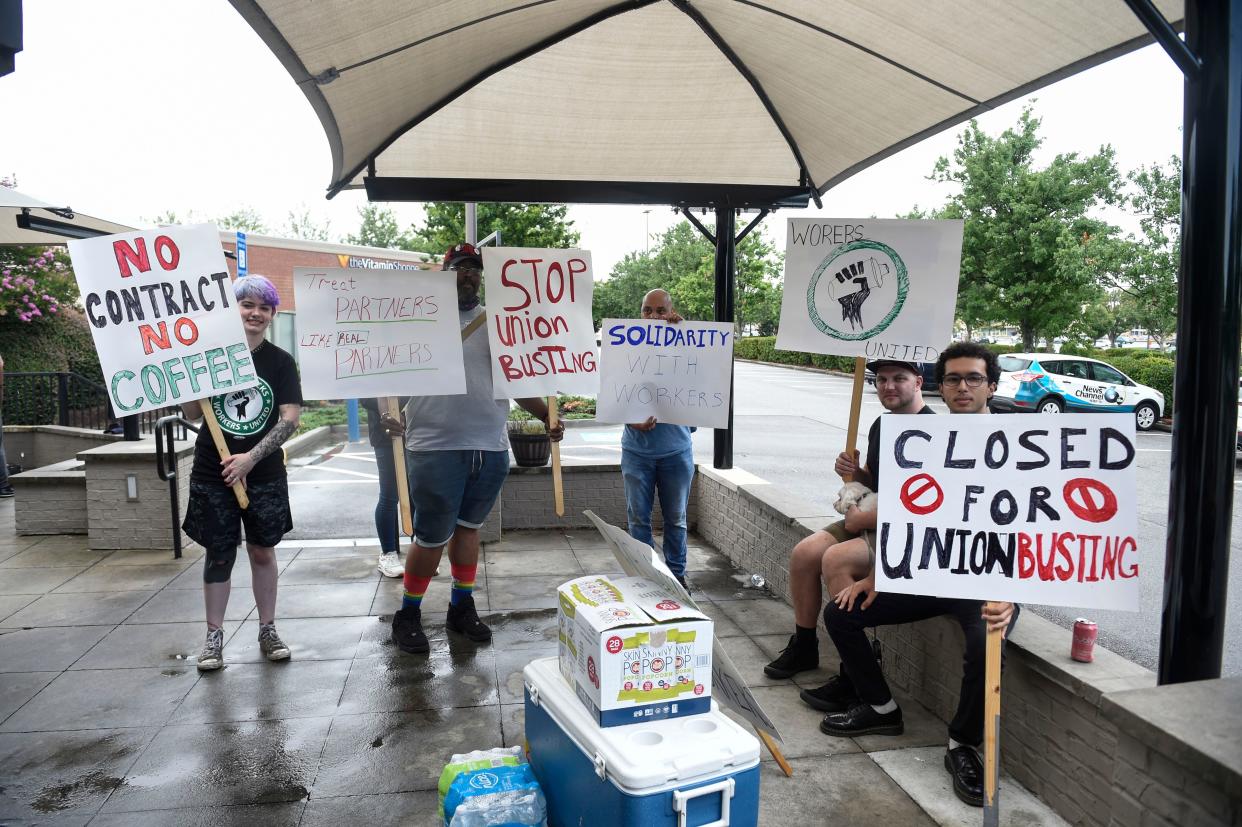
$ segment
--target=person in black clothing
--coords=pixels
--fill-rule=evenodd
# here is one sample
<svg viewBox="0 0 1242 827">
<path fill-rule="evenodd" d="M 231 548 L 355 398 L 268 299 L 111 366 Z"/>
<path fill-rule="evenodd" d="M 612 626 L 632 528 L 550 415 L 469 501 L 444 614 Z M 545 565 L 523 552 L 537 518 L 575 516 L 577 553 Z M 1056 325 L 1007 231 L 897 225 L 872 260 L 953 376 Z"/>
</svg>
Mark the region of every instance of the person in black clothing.
<svg viewBox="0 0 1242 827">
<path fill-rule="evenodd" d="M 222 667 L 223 632 L 222 626 L 229 597 L 231 574 L 243 525 L 260 625 L 259 640 L 261 651 L 269 661 L 288 660 L 291 651 L 275 631 L 275 615 L 278 571 L 274 548 L 292 527 L 286 473 L 281 446 L 298 428 L 302 399 L 296 364 L 290 354 L 265 340 L 264 334 L 271 323 L 280 297 L 271 282 L 262 276 L 250 275 L 233 284 L 259 386 L 181 405 L 186 418 L 195 419 L 202 417 L 201 405 L 210 403 L 231 454 L 222 461 L 206 426 L 201 429 L 196 442 L 187 512 L 183 525 L 186 534 L 204 547 L 204 590 L 208 631 L 197 669 L 205 672 Z M 250 505 L 242 510 L 231 488 L 236 482 L 245 486 Z"/>
<path fill-rule="evenodd" d="M 949 741 L 944 763 L 952 778 L 956 796 L 975 807 L 983 805 L 983 765 L 975 749 L 983 742 L 986 632 L 990 629 L 1008 631 L 1018 615 L 1016 605 L 893 593 L 870 594 L 866 602 L 843 604 L 831 600 L 824 611 L 824 624 L 841 657 L 842 671 L 819 690 L 820 709 L 829 710 L 819 728 L 828 735 L 851 737 L 867 734 L 901 734 L 904 729 L 901 711 L 894 699 L 864 629 L 906 623 L 950 614 L 963 629 L 966 644 L 958 709 L 949 726 Z M 955 343 L 942 352 L 935 368 L 942 395 L 952 414 L 988 414 L 987 402 L 995 391 L 1000 371 L 995 353 L 975 343 Z"/>
</svg>

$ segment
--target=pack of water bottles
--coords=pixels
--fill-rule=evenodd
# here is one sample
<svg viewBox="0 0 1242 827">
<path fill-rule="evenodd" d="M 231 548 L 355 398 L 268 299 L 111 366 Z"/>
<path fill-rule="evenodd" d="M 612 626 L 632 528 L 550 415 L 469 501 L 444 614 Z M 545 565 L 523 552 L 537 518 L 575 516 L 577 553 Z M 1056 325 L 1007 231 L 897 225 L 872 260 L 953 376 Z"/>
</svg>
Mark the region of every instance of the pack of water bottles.
<svg viewBox="0 0 1242 827">
<path fill-rule="evenodd" d="M 546 802 L 530 765 L 526 763 L 521 747 L 515 746 L 453 755 L 441 774 L 438 786 L 441 816 L 446 827 L 546 827 Z"/>
</svg>

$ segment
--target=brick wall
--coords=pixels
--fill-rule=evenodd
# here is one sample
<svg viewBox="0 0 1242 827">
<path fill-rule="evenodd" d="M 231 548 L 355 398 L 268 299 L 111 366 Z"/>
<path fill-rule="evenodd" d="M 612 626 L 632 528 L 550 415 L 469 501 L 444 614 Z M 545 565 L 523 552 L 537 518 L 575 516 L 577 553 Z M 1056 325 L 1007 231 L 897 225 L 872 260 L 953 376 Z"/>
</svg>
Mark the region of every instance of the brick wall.
<svg viewBox="0 0 1242 827">
<path fill-rule="evenodd" d="M 168 484 L 159 480 L 156 469 L 154 441 L 145 440 L 137 442 L 123 442 L 83 452 L 79 457 L 85 462 L 86 482 L 86 502 L 89 531 L 89 547 L 93 549 L 123 549 L 128 550 L 173 549 L 174 541 Z M 179 514 L 183 515 L 188 498 L 188 483 L 193 457 L 193 443 L 184 443 L 177 451 Z M 127 502 L 126 478 L 130 473 L 137 477 L 138 501 Z M 188 538 L 182 533 L 182 544 L 188 544 Z"/>
<path fill-rule="evenodd" d="M 15 526 L 17 535 L 66 534 L 88 534 L 85 471 L 79 468 L 74 470 L 28 472 L 12 477 L 11 481 L 18 493 L 15 503 Z"/>
<path fill-rule="evenodd" d="M 123 440 L 121 435 L 103 434 L 96 430 L 52 425 L 9 425 L 4 427 L 4 447 L 8 463 L 21 465 L 26 471 L 72 459 L 82 450 Z"/>
</svg>

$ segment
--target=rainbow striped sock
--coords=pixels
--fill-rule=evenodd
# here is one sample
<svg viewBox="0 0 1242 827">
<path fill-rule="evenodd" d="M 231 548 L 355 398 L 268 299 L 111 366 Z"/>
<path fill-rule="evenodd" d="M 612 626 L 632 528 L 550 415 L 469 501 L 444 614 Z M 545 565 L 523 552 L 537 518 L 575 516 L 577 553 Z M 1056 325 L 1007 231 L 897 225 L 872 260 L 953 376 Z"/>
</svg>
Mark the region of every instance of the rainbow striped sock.
<svg viewBox="0 0 1242 827">
<path fill-rule="evenodd" d="M 419 577 L 412 575 L 407 572 L 403 580 L 405 589 L 402 601 L 402 610 L 412 609 L 420 610 L 423 597 L 431 580 L 431 577 Z"/>
<path fill-rule="evenodd" d="M 456 606 L 467 597 L 472 597 L 475 586 L 475 580 L 477 572 L 477 564 L 469 566 L 450 564 L 453 581 L 450 599 L 450 605 Z"/>
</svg>

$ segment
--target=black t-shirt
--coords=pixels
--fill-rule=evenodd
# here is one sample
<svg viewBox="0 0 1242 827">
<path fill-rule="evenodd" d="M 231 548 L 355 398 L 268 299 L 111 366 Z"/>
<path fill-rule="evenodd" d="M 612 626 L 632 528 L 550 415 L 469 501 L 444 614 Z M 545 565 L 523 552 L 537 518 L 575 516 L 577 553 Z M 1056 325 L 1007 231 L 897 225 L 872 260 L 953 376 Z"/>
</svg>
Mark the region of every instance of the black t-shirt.
<svg viewBox="0 0 1242 827">
<path fill-rule="evenodd" d="M 871 475 L 873 484 L 873 490 L 878 492 L 880 475 L 879 448 L 881 417 L 876 417 L 869 431 L 867 451 L 865 465 Z M 918 413 L 923 414 L 935 414 L 934 410 L 925 405 Z"/>
<path fill-rule="evenodd" d="M 211 404 L 230 452 L 236 454 L 248 451 L 260 442 L 280 419 L 280 405 L 303 403 L 296 364 L 290 354 L 269 342 L 264 342 L 252 355 L 255 372 L 261 382 L 259 386 L 202 400 L 202 404 Z M 223 485 L 219 453 L 204 422 L 196 441 L 192 480 Z M 280 478 L 286 475 L 282 452 L 278 450 L 271 453 L 256 464 L 247 476 L 247 481 L 258 483 Z"/>
</svg>

